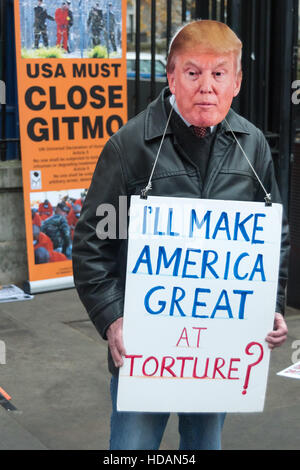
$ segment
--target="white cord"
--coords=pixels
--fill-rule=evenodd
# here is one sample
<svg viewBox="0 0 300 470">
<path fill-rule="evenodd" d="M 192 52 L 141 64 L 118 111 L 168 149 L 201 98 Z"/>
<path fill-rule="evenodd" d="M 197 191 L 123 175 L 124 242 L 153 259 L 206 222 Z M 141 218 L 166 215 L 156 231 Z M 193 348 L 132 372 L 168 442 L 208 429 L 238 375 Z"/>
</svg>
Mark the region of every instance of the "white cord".
<svg viewBox="0 0 300 470">
<path fill-rule="evenodd" d="M 148 191 L 152 189 L 152 179 L 157 162 L 161 149 L 165 136 L 173 110 L 173 106 L 172 106 L 163 134 L 160 144 L 153 166 L 149 179 L 147 186 L 141 191 L 141 198 L 146 199 Z M 257 179 L 261 186 L 265 194 L 265 202 L 267 205 L 271 205 L 271 194 L 267 192 L 263 184 L 253 166 L 247 156 L 240 143 L 234 133 L 230 125 L 226 119 L 224 119 L 235 140 L 247 161 Z"/>
<path fill-rule="evenodd" d="M 147 186 L 141 191 L 141 198 L 146 199 L 147 197 L 147 192 L 152 189 L 152 182 L 151 182 L 153 175 L 157 162 L 161 149 L 165 136 L 173 110 L 173 106 L 172 106 L 163 134 L 160 144 L 151 173 L 149 179 Z"/>
<path fill-rule="evenodd" d="M 259 177 L 250 161 L 247 156 L 240 143 L 234 133 L 230 125 L 226 119 L 224 119 L 224 120 L 229 128 L 234 138 L 242 152 L 253 172 L 260 184 L 262 188 L 265 193 L 266 197 L 265 196 L 265 201 L 267 205 L 271 205 L 271 194 L 267 192 L 262 182 Z"/>
</svg>

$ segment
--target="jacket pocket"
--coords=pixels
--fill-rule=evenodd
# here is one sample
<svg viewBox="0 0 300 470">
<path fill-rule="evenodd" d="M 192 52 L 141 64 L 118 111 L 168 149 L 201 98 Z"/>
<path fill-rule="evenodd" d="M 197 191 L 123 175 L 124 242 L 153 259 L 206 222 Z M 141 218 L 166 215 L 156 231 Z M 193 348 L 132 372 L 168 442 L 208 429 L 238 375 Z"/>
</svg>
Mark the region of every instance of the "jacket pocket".
<svg viewBox="0 0 300 470">
<path fill-rule="evenodd" d="M 257 192 L 259 182 L 256 179 L 255 175 L 247 171 L 231 169 L 222 169 L 216 177 L 212 188 L 207 196 L 209 198 L 228 200 L 253 201 Z"/>
</svg>

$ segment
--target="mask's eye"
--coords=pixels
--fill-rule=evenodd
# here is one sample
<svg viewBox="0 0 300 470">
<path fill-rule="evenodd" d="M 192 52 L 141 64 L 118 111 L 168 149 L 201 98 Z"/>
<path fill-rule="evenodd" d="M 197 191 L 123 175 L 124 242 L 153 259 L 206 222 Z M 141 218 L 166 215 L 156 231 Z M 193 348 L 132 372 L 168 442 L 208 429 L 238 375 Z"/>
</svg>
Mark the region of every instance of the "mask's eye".
<svg viewBox="0 0 300 470">
<path fill-rule="evenodd" d="M 192 81 L 197 80 L 199 76 L 199 72 L 198 72 L 194 70 L 190 69 L 186 71 L 185 70 L 185 75 L 188 80 Z"/>
<path fill-rule="evenodd" d="M 218 71 L 214 73 L 215 77 L 218 78 L 222 78 L 224 76 L 224 72 L 222 71 Z"/>
</svg>

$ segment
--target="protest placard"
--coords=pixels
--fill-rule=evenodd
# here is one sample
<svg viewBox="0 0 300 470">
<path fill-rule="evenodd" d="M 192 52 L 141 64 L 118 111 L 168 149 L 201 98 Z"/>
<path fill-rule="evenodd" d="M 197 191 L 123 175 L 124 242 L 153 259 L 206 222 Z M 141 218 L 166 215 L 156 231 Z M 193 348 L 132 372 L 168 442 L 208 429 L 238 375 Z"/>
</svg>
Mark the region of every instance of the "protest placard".
<svg viewBox="0 0 300 470">
<path fill-rule="evenodd" d="M 181 412 L 262 411 L 264 404 L 270 353 L 264 338 L 272 330 L 275 310 L 281 234 L 282 206 L 276 203 L 269 207 L 261 203 L 160 197 L 149 197 L 145 200 L 133 195 L 131 199 L 124 318 L 124 338 L 126 353 L 123 366 L 120 370 L 118 396 L 118 409 L 125 411 L 172 411 Z"/>
</svg>

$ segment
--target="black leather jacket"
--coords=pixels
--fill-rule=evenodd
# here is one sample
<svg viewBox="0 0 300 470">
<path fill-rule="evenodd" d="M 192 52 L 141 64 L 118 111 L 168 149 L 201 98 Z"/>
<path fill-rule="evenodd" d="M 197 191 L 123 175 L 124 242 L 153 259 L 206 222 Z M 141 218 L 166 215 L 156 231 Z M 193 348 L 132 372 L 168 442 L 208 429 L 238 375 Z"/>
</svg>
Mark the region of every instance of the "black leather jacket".
<svg viewBox="0 0 300 470">
<path fill-rule="evenodd" d="M 130 195 L 139 194 L 147 184 L 167 120 L 164 102 L 165 96 L 170 91 L 166 87 L 155 101 L 150 104 L 145 111 L 132 119 L 108 140 L 101 154 L 75 231 L 73 246 L 73 261 L 74 281 L 79 295 L 92 321 L 102 337 L 106 339 L 106 331 L 110 324 L 123 314 L 123 309 L 127 243 L 126 239 L 99 239 L 95 230 L 101 217 L 96 215 L 97 207 L 102 204 L 111 204 L 116 209 L 116 235 L 119 229 L 119 196 L 128 196 L 128 207 Z M 265 195 L 253 172 L 234 139 L 226 124 L 222 122 L 218 129 L 204 184 L 197 166 L 180 150 L 170 127 L 167 132 L 153 177 L 151 195 L 264 202 Z M 280 196 L 275 177 L 271 153 L 263 133 L 248 121 L 230 110 L 226 118 L 268 192 L 271 193 L 273 202 L 280 202 Z M 287 222 L 283 221 L 281 259 L 276 311 L 284 313 L 289 243 Z"/>
</svg>

